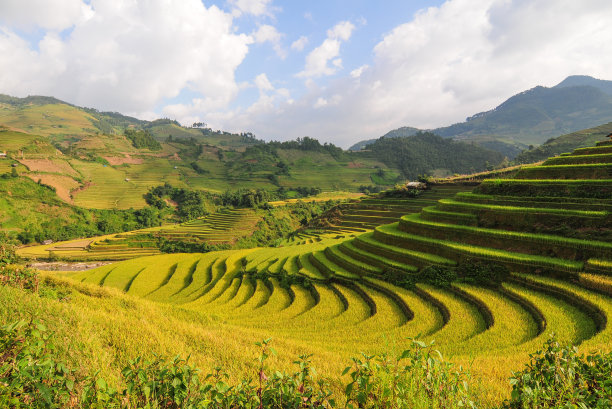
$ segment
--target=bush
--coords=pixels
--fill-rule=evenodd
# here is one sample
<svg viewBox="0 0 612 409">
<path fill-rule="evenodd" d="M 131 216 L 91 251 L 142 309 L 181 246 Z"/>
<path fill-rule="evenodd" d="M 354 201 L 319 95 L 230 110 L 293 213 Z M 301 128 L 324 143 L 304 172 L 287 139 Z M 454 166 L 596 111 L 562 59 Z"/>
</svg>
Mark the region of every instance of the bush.
<svg viewBox="0 0 612 409">
<path fill-rule="evenodd" d="M 314 378 L 315 372 L 310 363 L 310 355 L 301 355 L 295 362 L 298 371 L 288 374 L 269 368 L 266 363 L 269 356 L 276 353 L 269 345 L 269 339 L 255 344 L 259 347 L 254 377 L 233 385 L 227 383 L 228 375 L 219 368 L 203 377 L 201 371 L 179 357 L 168 359 L 156 356 L 149 361 L 139 357 L 131 361 L 121 372 L 124 388 L 118 391 L 97 375 L 86 377 L 80 376 L 57 358 L 52 336 L 42 323 L 20 321 L 0 328 L 0 407 L 23 408 L 61 408 L 68 407 L 91 408 L 162 408 L 167 409 L 190 408 L 272 408 L 276 409 L 387 408 L 421 407 L 456 408 L 475 408 L 469 388 L 469 373 L 444 360 L 441 354 L 422 342 L 413 339 L 411 347 L 397 357 L 363 355 L 361 359 L 354 358 L 352 365 L 346 368 L 343 375 L 349 374 L 350 381 L 339 395 L 344 404 L 333 399 L 329 384 L 326 380 Z"/>
<path fill-rule="evenodd" d="M 510 273 L 507 267 L 501 264 L 485 261 L 470 260 L 459 264 L 456 269 L 458 277 L 464 282 L 481 285 L 497 287 L 508 277 Z"/>
<path fill-rule="evenodd" d="M 58 362 L 54 359 L 55 348 L 50 341 L 50 335 L 42 323 L 21 321 L 0 327 L 0 393 L 0 407 L 23 408 L 56 408 L 68 406 L 69 402 L 76 398 L 74 377 L 72 372 L 64 363 Z"/>
<path fill-rule="evenodd" d="M 562 345 L 553 338 L 546 342 L 543 350 L 538 351 L 531 356 L 531 360 L 522 371 L 514 373 L 511 382 L 513 388 L 510 400 L 504 402 L 504 408 L 511 409 L 536 408 L 608 408 L 612 407 L 612 353 L 604 354 L 579 355 L 577 347 L 569 345 Z"/>
<path fill-rule="evenodd" d="M 33 269 L 17 265 L 0 265 L 0 285 L 5 285 L 26 290 L 37 291 L 39 284 L 39 279 L 37 271 Z"/>
<path fill-rule="evenodd" d="M 419 281 L 433 285 L 439 287 L 449 287 L 453 281 L 457 280 L 457 274 L 453 268 L 441 266 L 431 265 L 421 270 L 418 277 Z"/>
<path fill-rule="evenodd" d="M 444 360 L 440 352 L 432 349 L 433 342 L 428 345 L 418 340 L 412 340 L 412 346 L 395 359 L 385 355 L 379 357 L 364 355 L 362 359 L 353 358 L 353 365 L 345 369 L 344 374 L 349 374 L 352 381 L 345 387 L 346 407 L 351 409 L 360 408 L 374 409 L 383 408 L 412 408 L 416 406 L 434 408 L 475 408 L 468 385 L 470 375 L 460 367 L 456 370 L 453 364 Z"/>
<path fill-rule="evenodd" d="M 18 257 L 15 252 L 16 247 L 15 246 L 15 242 L 9 238 L 5 232 L 0 232 L 0 265 L 8 264 L 16 262 Z"/>
</svg>

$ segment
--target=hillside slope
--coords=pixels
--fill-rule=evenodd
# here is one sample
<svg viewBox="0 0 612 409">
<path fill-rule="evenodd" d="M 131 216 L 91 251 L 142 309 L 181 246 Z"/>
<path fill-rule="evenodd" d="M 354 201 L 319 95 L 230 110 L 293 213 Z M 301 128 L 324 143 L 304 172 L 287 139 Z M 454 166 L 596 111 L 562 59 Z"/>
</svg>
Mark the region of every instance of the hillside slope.
<svg viewBox="0 0 612 409">
<path fill-rule="evenodd" d="M 432 133 L 457 140 L 474 142 L 502 153 L 512 159 L 529 145 L 538 145 L 553 137 L 600 125 L 612 121 L 612 81 L 599 80 L 588 76 L 570 76 L 556 86 L 550 88 L 539 86 L 513 96 L 492 110 L 475 114 L 469 117 L 463 122 L 431 130 Z M 363 148 L 375 140 L 366 140 L 353 145 Z M 399 128 L 389 134 L 403 129 Z"/>
<path fill-rule="evenodd" d="M 301 137 L 297 141 L 264 143 L 250 133 L 235 134 L 212 130 L 200 124 L 185 128 L 173 120 L 142 121 L 118 114 L 77 107 L 49 97 L 14 98 L 0 95 L 0 152 L 7 152 L 8 159 L 0 159 L 0 171 L 12 173 L 11 164 L 19 164 L 16 175 L 30 178 L 53 187 L 65 202 L 87 208 L 110 209 L 142 208 L 145 204 L 142 196 L 150 188 L 167 182 L 177 187 L 218 192 L 247 188 L 282 189 L 288 190 L 304 187 L 321 189 L 325 191 L 344 190 L 356 191 L 364 187 L 388 187 L 422 173 L 449 174 L 483 169 L 488 164 L 495 165 L 502 160 L 497 154 L 433 137 L 405 141 L 395 138 L 406 157 L 390 159 L 384 149 L 373 152 L 345 152 L 331 144 L 320 144 L 315 138 Z M 401 134 L 411 133 L 413 129 L 404 129 Z"/>
<path fill-rule="evenodd" d="M 560 136 L 556 138 L 552 138 L 541 145 L 525 151 L 518 155 L 514 160 L 517 163 L 532 163 L 576 149 L 591 146 L 601 140 L 612 132 L 612 122 L 606 124 Z"/>
<path fill-rule="evenodd" d="M 424 342 L 436 341 L 436 348 L 460 363 L 469 364 L 489 402 L 499 402 L 509 393 L 507 374 L 528 362 L 530 354 L 542 347 L 553 332 L 560 341 L 580 345 L 583 350 L 610 351 L 612 328 L 607 324 L 612 317 L 612 245 L 610 241 L 612 230 L 612 140 L 595 147 L 577 150 L 573 154 L 547 160 L 542 166 L 521 167 L 513 179 L 484 181 L 473 193 L 460 193 L 451 199 L 442 199 L 418 213 L 402 216 L 398 222 L 382 226 L 354 238 L 311 241 L 280 247 L 190 255 L 178 255 L 136 259 L 73 275 L 74 281 L 114 288 L 135 296 L 196 313 L 216 317 L 246 334 L 253 329 L 272 335 L 281 343 L 294 343 L 308 353 L 331 353 L 332 361 L 358 350 L 370 355 L 405 345 L 404 339 L 418 335 Z"/>
</svg>

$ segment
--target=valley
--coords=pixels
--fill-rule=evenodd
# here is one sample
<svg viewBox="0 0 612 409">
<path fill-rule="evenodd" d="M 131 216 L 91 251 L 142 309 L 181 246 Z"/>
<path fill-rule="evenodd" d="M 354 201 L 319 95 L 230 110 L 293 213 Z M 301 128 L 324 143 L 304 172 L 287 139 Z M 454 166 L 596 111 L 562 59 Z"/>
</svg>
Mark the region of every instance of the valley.
<svg viewBox="0 0 612 409">
<path fill-rule="evenodd" d="M 508 377 L 529 362 L 530 355 L 554 341 L 578 346 L 581 352 L 610 353 L 611 336 L 608 320 L 612 312 L 612 142 L 607 137 L 607 125 L 562 137 L 541 146 L 570 143 L 588 135 L 575 150 L 534 163 L 502 163 L 501 155 L 459 145 L 422 132 L 407 139 L 386 138 L 354 153 L 305 137 L 295 141 L 263 143 L 250 136 L 207 132 L 162 121 L 121 133 L 91 133 L 83 118 L 95 127 L 94 114 L 66 105 L 59 112 L 41 108 L 49 122 L 67 122 L 65 129 L 43 123 L 24 132 L 27 127 L 8 120 L 0 134 L 7 158 L 1 159 L 2 227 L 6 248 L 20 240 L 18 267 L 3 267 L 0 277 L 31 271 L 26 265 L 43 261 L 76 265 L 63 271 L 37 271 L 36 292 L 10 285 L 0 285 L 2 321 L 13 321 L 31 312 L 52 326 L 61 346 L 56 356 L 120 388 L 122 384 L 122 368 L 132 356 L 181 355 L 206 372 L 223 365 L 234 383 L 253 373 L 251 345 L 269 337 L 278 353 L 269 363 L 283 372 L 289 370 L 296 356 L 307 354 L 321 379 L 331 379 L 331 395 L 343 397 L 341 369 L 359 352 L 371 357 L 401 352 L 413 339 L 434 347 L 455 366 L 470 369 L 470 397 L 480 407 L 498 407 L 512 395 Z M 424 154 L 430 161 L 429 173 L 418 170 Z M 461 161 L 481 164 L 479 168 L 467 169 Z M 449 168 L 435 174 L 441 161 Z M 416 173 L 420 182 L 405 183 Z M 58 128 L 75 134 L 55 134 Z M 483 158 L 497 159 L 495 167 Z"/>
</svg>

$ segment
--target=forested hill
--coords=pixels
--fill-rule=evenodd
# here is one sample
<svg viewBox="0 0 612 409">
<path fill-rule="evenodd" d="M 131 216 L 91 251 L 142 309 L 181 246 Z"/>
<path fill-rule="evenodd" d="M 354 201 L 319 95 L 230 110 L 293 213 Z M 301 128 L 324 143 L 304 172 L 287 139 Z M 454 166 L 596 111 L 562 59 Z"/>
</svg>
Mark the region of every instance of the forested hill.
<svg viewBox="0 0 612 409">
<path fill-rule="evenodd" d="M 556 138 L 552 138 L 541 145 L 527 150 L 523 152 L 514 159 L 515 163 L 534 163 L 562 153 L 574 151 L 574 149 L 592 146 L 603 139 L 612 132 L 612 122 L 606 124 L 560 136 Z"/>
<path fill-rule="evenodd" d="M 502 162 L 504 158 L 502 154 L 479 146 L 445 139 L 430 132 L 420 132 L 415 135 L 409 137 L 381 138 L 368 146 L 369 153 L 380 161 L 400 170 L 406 178 L 413 179 L 422 174 L 441 173 L 466 173 L 482 171 Z"/>
<path fill-rule="evenodd" d="M 474 142 L 484 147 L 498 151 L 511 158 L 518 154 L 529 145 L 539 145 L 551 138 L 607 123 L 612 121 L 612 81 L 599 80 L 588 76 L 570 76 L 556 86 L 550 88 L 539 86 L 513 96 L 492 110 L 475 114 L 463 122 L 431 130 L 431 132 L 446 138 Z M 353 146 L 362 148 L 375 140 L 366 140 Z M 393 134 L 407 128 L 399 128 L 387 134 Z"/>
<path fill-rule="evenodd" d="M 421 131 L 417 128 L 409 127 L 402 127 L 397 129 L 390 131 L 381 137 L 388 138 L 405 137 L 412 136 Z M 365 140 L 357 143 L 348 148 L 349 151 L 358 151 L 363 149 L 367 146 L 375 142 L 378 139 L 373 139 Z"/>
<path fill-rule="evenodd" d="M 527 144 L 540 144 L 550 138 L 612 121 L 612 95 L 606 93 L 597 87 L 589 85 L 578 85 L 548 88 L 539 86 L 511 97 L 493 110 L 477 114 L 469 118 L 465 122 L 434 130 L 440 136 L 467 139 L 476 139 L 480 135 L 491 135 L 501 138 L 506 137 L 509 141 Z"/>
</svg>

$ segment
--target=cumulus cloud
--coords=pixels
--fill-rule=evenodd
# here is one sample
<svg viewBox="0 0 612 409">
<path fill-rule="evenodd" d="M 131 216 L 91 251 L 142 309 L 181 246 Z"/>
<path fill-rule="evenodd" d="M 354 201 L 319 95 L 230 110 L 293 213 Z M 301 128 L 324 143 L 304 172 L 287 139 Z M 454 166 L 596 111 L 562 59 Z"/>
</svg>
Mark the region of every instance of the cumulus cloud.
<svg viewBox="0 0 612 409">
<path fill-rule="evenodd" d="M 230 0 L 229 2 L 233 7 L 233 14 L 238 16 L 242 14 L 251 14 L 255 16 L 272 16 L 272 12 L 270 9 L 270 5 L 273 0 Z"/>
<path fill-rule="evenodd" d="M 291 44 L 291 49 L 298 51 L 302 51 L 308 43 L 309 39 L 305 36 L 301 36 Z"/>
<path fill-rule="evenodd" d="M 605 0 L 542 0 L 535 2 L 528 0 L 448 0 L 439 7 L 432 7 L 421 11 L 410 21 L 393 28 L 372 50 L 373 60 L 369 67 L 360 67 L 345 77 L 336 78 L 323 89 L 309 80 L 305 95 L 291 104 L 276 106 L 268 112 L 259 112 L 258 117 L 242 118 L 241 125 L 272 138 L 293 138 L 308 134 L 346 147 L 356 140 L 379 136 L 394 128 L 409 125 L 424 128 L 433 128 L 464 120 L 469 115 L 493 108 L 514 94 L 537 85 L 553 86 L 571 74 L 586 74 L 605 79 L 611 79 L 612 54 L 602 52 L 612 44 L 612 2 Z M 331 61 L 337 59 L 340 39 L 350 37 L 352 29 L 337 26 L 329 31 L 327 39 L 307 57 L 307 64 L 300 76 L 310 78 L 335 72 Z M 343 96 L 332 104 L 334 94 Z"/>
<path fill-rule="evenodd" d="M 136 114 L 151 111 L 163 100 L 176 97 L 182 90 L 187 89 L 200 94 L 198 105 L 203 109 L 222 109 L 233 99 L 239 90 L 234 77 L 234 72 L 244 59 L 253 40 L 250 36 L 235 33 L 232 16 L 214 6 L 206 8 L 200 0 L 182 0 L 178 2 L 165 0 L 132 1 L 112 0 L 92 0 L 89 5 L 91 12 L 87 19 L 82 19 L 76 13 L 71 24 L 72 30 L 64 39 L 50 30 L 35 50 L 7 24 L 0 29 L 0 52 L 12 58 L 0 58 L 0 88 L 3 92 L 15 95 L 40 94 L 52 95 L 76 104 Z M 52 26 L 63 27 L 70 23 L 60 23 L 51 18 Z M 19 3 L 27 10 L 31 5 L 27 0 Z M 48 23 L 35 22 L 42 27 Z"/>
<path fill-rule="evenodd" d="M 270 25 L 265 24 L 258 27 L 258 28 L 252 35 L 256 43 L 262 43 L 269 42 L 271 43 L 276 54 L 283 60 L 286 56 L 286 51 L 283 49 L 281 41 L 283 36 L 275 27 Z"/>
<path fill-rule="evenodd" d="M 56 0 L 52 2 L 47 0 L 3 0 L 0 4 L 0 23 L 5 24 L 10 24 L 17 28 L 25 30 L 30 30 L 36 27 L 53 30 L 63 30 L 71 27 L 76 23 L 91 17 L 92 13 L 91 7 L 80 0 Z"/>
<path fill-rule="evenodd" d="M 327 32 L 327 37 L 320 46 L 311 51 L 306 58 L 306 62 L 304 70 L 298 73 L 297 76 L 305 78 L 312 77 L 328 76 L 337 72 L 342 66 L 342 60 L 336 57 L 339 55 L 341 43 L 349 39 L 355 27 L 350 21 L 344 21 L 337 24 Z M 332 67 L 327 63 L 332 59 Z"/>
<path fill-rule="evenodd" d="M 259 17 L 271 15 L 271 0 L 231 0 L 232 12 L 204 6 L 201 0 L 58 0 L 52 3 L 41 0 L 1 0 L 0 5 L 0 55 L 11 58 L 0 58 L 0 92 L 20 96 L 32 94 L 52 95 L 76 104 L 136 114 L 149 118 L 157 111 L 188 124 L 202 119 L 217 129 L 253 131 L 262 138 L 286 139 L 308 135 L 346 146 L 358 139 L 373 138 L 401 125 L 431 128 L 451 124 L 477 112 L 491 109 L 513 94 L 538 85 L 552 86 L 570 74 L 586 74 L 609 80 L 612 54 L 604 52 L 612 42 L 612 2 L 605 0 L 448 0 L 438 7 L 429 7 L 387 32 L 371 50 L 365 50 L 372 60 L 342 76 L 334 76 L 324 88 L 317 85 L 316 78 L 337 74 L 349 62 L 341 60 L 341 45 L 350 39 L 356 27 L 349 21 L 343 21 L 328 30 L 325 39 L 306 56 L 304 68 L 297 76 L 304 79 L 301 90 L 274 87 L 291 83 L 259 71 L 244 85 L 236 82 L 235 73 L 254 42 L 282 46 L 282 35 L 272 25 L 261 25 L 250 35 L 238 33 L 233 19 L 240 13 Z M 246 87 L 257 87 L 259 98 L 248 107 L 234 106 L 236 95 Z M 44 28 L 43 38 L 35 45 L 21 33 L 36 28 Z M 167 104 L 183 93 L 197 95 L 188 102 Z M 292 43 L 291 50 L 304 50 L 308 38 L 302 37 Z"/>
<path fill-rule="evenodd" d="M 350 76 L 353 78 L 359 78 L 362 74 L 369 66 L 370 65 L 365 64 L 355 69 L 350 72 Z"/>
<path fill-rule="evenodd" d="M 270 81 L 265 73 L 262 73 L 255 77 L 255 84 L 259 91 L 263 93 L 264 92 L 273 90 L 274 88 Z"/>
</svg>

